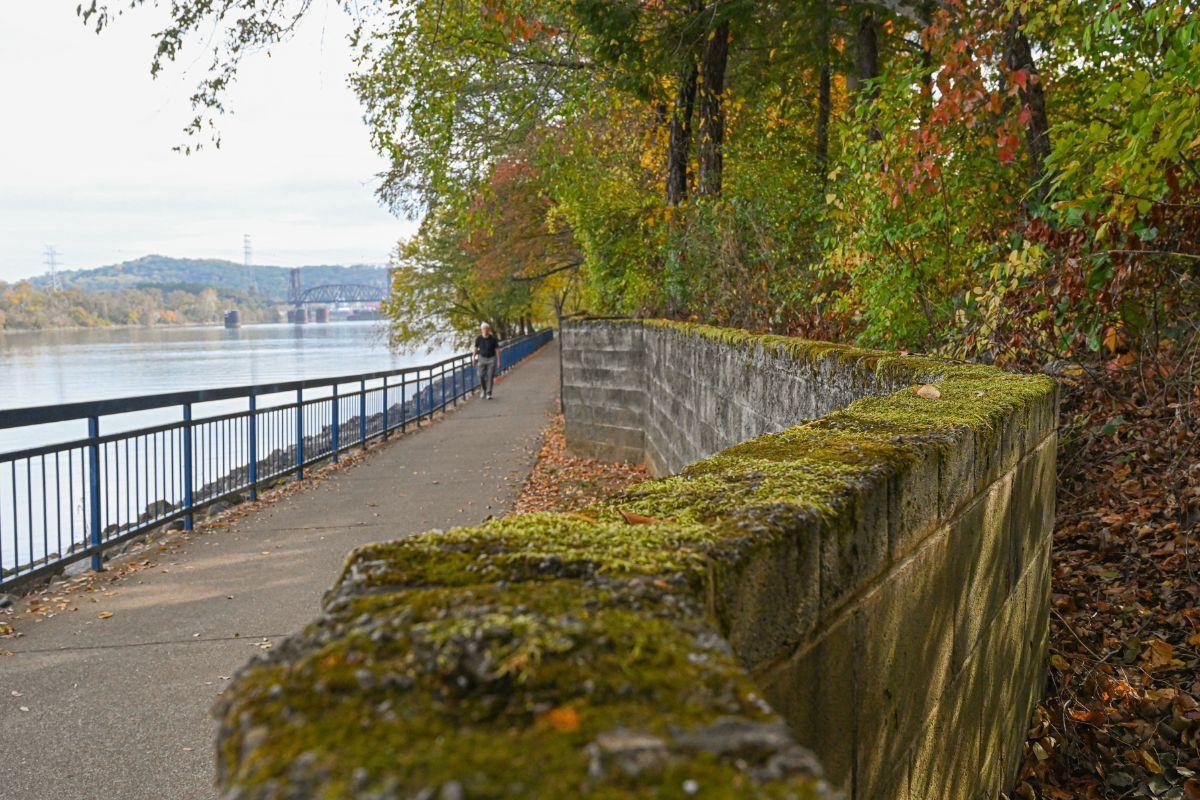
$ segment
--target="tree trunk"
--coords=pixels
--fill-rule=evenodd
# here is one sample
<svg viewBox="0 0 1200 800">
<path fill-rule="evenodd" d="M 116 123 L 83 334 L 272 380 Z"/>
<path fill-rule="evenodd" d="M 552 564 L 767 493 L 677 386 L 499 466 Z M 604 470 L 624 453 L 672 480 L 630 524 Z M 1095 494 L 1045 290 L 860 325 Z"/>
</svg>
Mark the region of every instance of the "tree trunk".
<svg viewBox="0 0 1200 800">
<path fill-rule="evenodd" d="M 932 53 L 927 46 L 921 48 L 922 70 L 920 78 L 922 89 L 921 104 L 919 115 L 922 126 L 926 123 L 933 109 L 933 78 L 934 70 Z"/>
<path fill-rule="evenodd" d="M 711 34 L 703 52 L 700 83 L 698 156 L 699 170 L 697 193 L 702 196 L 720 197 L 722 188 L 723 150 L 725 127 L 723 104 L 724 87 L 730 34 L 729 21 L 723 21 Z"/>
<path fill-rule="evenodd" d="M 819 78 L 818 111 L 816 126 L 816 144 L 818 165 L 821 172 L 821 181 L 824 186 L 828 174 L 829 150 L 829 129 L 831 114 L 831 67 L 827 64 L 823 64 L 820 69 Z"/>
<path fill-rule="evenodd" d="M 1026 80 L 1018 86 L 1018 96 L 1023 108 L 1028 108 L 1029 117 L 1026 127 L 1026 143 L 1032 165 L 1032 182 L 1037 183 L 1044 179 L 1047 161 L 1051 148 L 1043 89 L 1029 42 L 1021 28 L 1022 17 L 1015 13 L 1006 32 L 1004 59 L 1010 76 L 1015 72 L 1022 71 Z M 1039 198 L 1044 199 L 1047 188 L 1044 184 L 1036 189 Z"/>
<path fill-rule="evenodd" d="M 878 92 L 878 88 L 869 82 L 880 76 L 878 45 L 878 24 L 871 13 L 867 12 L 861 17 L 857 33 L 855 59 L 857 80 L 855 81 L 856 95 L 856 103 L 868 105 L 873 101 Z M 868 133 L 869 138 L 876 141 L 882 139 L 882 134 L 873 124 Z"/>
<path fill-rule="evenodd" d="M 874 87 L 863 85 L 868 81 L 879 77 L 878 44 L 878 26 L 872 14 L 868 12 L 861 17 L 856 38 L 856 47 L 855 60 L 860 92 L 859 101 L 868 101 L 873 99 L 877 91 Z"/>
<path fill-rule="evenodd" d="M 815 140 L 817 163 L 819 174 L 819 183 L 823 195 L 827 185 L 829 169 L 829 129 L 831 117 L 831 88 L 832 70 L 830 62 L 830 23 L 829 14 L 824 14 L 821 27 L 821 60 L 819 74 L 817 119 L 815 129 Z"/>
<path fill-rule="evenodd" d="M 697 79 L 697 68 L 691 60 L 681 76 L 670 121 L 670 131 L 668 149 L 667 181 L 666 194 L 667 204 L 674 206 L 687 200 L 689 179 L 688 168 L 691 135 L 692 114 L 695 99 Z"/>
</svg>

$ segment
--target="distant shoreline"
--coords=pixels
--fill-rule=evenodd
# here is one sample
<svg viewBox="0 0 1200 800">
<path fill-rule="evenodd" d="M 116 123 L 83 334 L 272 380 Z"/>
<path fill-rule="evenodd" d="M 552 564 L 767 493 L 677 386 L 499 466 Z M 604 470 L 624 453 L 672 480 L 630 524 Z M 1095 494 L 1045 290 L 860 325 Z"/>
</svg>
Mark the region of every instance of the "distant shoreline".
<svg viewBox="0 0 1200 800">
<path fill-rule="evenodd" d="M 40 333 L 119 330 L 166 328 L 172 329 L 193 328 L 223 328 L 223 322 L 204 323 L 187 321 L 176 323 L 161 322 L 153 324 L 117 324 L 86 326 L 70 326 L 35 328 L 14 328 L 0 327 L 0 335 L 12 333 Z M 387 319 L 354 320 L 334 319 L 324 323 L 310 322 L 298 327 L 312 327 L 339 324 L 362 324 L 367 323 L 386 324 Z M 283 322 L 250 322 L 241 324 L 240 328 L 256 327 L 272 325 L 295 326 L 295 323 Z"/>
</svg>

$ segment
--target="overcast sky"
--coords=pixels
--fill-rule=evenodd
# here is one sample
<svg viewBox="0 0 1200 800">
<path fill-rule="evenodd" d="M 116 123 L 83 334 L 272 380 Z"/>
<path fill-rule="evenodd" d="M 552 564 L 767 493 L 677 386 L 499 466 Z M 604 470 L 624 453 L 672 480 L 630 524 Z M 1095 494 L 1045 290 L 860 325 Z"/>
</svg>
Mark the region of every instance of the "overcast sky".
<svg viewBox="0 0 1200 800">
<path fill-rule="evenodd" d="M 255 263 L 286 265 L 325 263 L 383 263 L 395 242 L 413 228 L 379 207 L 372 193 L 384 162 L 372 152 L 356 99 L 346 83 L 352 56 L 344 36 L 349 24 L 335 3 L 317 0 L 296 39 L 247 62 L 228 104 L 233 113 L 221 119 L 222 146 L 185 157 L 171 149 L 184 141 L 182 129 L 191 117 L 187 98 L 208 62 L 203 42 L 196 41 L 167 76 L 149 78 L 156 12 L 153 8 L 129 15 L 99 36 L 84 28 L 75 16 L 76 0 L 0 1 L 0 280 L 12 280 L 45 272 L 43 249 L 54 244 L 65 268 L 93 267 L 153 253 L 173 256 L 242 259 L 243 234 L 251 234 Z"/>
</svg>

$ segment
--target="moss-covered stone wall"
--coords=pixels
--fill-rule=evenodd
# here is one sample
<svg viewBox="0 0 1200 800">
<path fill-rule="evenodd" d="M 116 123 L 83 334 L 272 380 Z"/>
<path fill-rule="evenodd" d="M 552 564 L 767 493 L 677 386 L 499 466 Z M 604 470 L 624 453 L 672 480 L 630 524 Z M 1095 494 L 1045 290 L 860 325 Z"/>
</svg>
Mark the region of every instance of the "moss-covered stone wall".
<svg viewBox="0 0 1200 800">
<path fill-rule="evenodd" d="M 799 742 L 815 750 L 834 782 L 855 798 L 997 797 L 1013 778 L 1027 721 L 1042 682 L 1048 617 L 1050 536 L 1053 518 L 1056 394 L 1053 381 L 943 360 L 668 322 L 598 321 L 572 324 L 562 334 L 567 442 L 581 452 L 647 463 L 656 475 L 683 472 L 620 499 L 628 511 L 677 518 L 680 504 L 705 519 L 735 518 L 742 529 L 774 532 L 741 542 L 735 558 L 724 555 L 713 564 L 709 596 L 722 631 Z M 937 400 L 915 394 L 926 383 L 939 389 Z"/>
<path fill-rule="evenodd" d="M 818 798 L 995 797 L 1011 775 L 1041 671 L 1045 645 L 1048 539 L 1053 493 L 1055 389 L 1051 381 L 979 367 L 666 322 L 573 324 L 564 333 L 564 405 L 574 442 L 640 459 L 654 446 L 660 471 L 708 453 L 672 476 L 651 480 L 578 513 L 525 515 L 363 547 L 353 552 L 315 623 L 241 671 L 219 704 L 218 780 L 225 798 L 768 797 Z M 739 393 L 737 410 L 721 403 L 744 385 L 756 386 L 763 407 Z M 659 388 L 670 388 L 680 405 L 656 407 Z M 918 382 L 938 386 L 938 401 L 916 395 Z M 741 377 L 712 378 L 715 367 L 745 369 Z M 628 361 L 594 354 L 625 351 Z"/>
</svg>

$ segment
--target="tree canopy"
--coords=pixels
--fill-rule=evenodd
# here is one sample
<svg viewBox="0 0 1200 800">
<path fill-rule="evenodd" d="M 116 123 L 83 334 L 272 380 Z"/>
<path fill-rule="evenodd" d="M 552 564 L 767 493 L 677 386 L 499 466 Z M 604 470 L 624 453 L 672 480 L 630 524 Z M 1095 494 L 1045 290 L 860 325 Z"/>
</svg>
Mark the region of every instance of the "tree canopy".
<svg viewBox="0 0 1200 800">
<path fill-rule="evenodd" d="M 866 343 L 995 351 L 1000 337 L 1056 351 L 1099 350 L 1109 329 L 1141 330 L 1150 308 L 1172 302 L 1155 288 L 1179 283 L 1193 268 L 1181 230 L 1194 211 L 1200 70 L 1194 2 L 970 0 L 776 3 L 747 0 L 391 0 L 369 5 L 340 3 L 354 18 L 358 66 L 351 80 L 361 99 L 374 146 L 391 161 L 379 193 L 395 210 L 425 219 L 417 238 L 397 249 L 402 268 L 393 307 L 463 318 L 486 313 L 500 327 L 554 308 L 540 287 L 553 276 L 554 298 L 570 283 L 575 306 L 602 313 L 654 313 L 779 330 L 854 337 Z M 310 7 L 309 0 L 189 0 L 175 3 L 152 66 L 157 73 L 205 30 L 219 29 L 210 72 L 197 88 L 186 147 L 204 145 L 242 58 L 285 41 Z M 114 22 L 114 11 L 93 1 L 79 13 L 99 29 Z M 1030 305 L 1019 321 L 997 312 L 1020 298 Z M 397 317 L 400 336 L 420 327 Z"/>
</svg>

